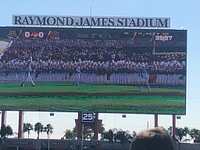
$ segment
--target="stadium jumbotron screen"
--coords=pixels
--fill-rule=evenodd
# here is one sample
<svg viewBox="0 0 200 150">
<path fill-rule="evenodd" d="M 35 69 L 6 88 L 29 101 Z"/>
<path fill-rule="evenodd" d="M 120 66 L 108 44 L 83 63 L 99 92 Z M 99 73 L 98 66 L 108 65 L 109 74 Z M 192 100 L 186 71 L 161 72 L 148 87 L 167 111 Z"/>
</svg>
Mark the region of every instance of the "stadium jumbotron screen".
<svg viewBox="0 0 200 150">
<path fill-rule="evenodd" d="M 126 29 L 92 28 L 72 28 L 28 27 L 0 27 L 0 110 L 49 111 L 76 112 L 89 111 L 103 113 L 134 113 L 151 114 L 155 113 L 162 114 L 186 114 L 186 62 L 187 34 L 187 30 L 157 29 Z"/>
</svg>

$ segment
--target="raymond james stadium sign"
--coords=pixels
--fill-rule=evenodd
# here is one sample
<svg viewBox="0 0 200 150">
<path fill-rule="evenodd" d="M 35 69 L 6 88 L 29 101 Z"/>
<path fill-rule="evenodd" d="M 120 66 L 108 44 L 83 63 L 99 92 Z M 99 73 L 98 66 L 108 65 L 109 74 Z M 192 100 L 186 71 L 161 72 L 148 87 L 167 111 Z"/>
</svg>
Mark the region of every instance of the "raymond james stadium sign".
<svg viewBox="0 0 200 150">
<path fill-rule="evenodd" d="M 103 17 L 83 16 L 41 16 L 13 15 L 13 25 L 18 25 L 45 26 L 72 26 L 77 27 L 75 26 L 82 27 L 114 27 L 114 28 L 118 27 L 139 28 L 169 28 L 170 26 L 170 18 L 163 18 L 151 17 L 153 18 L 147 17 L 149 18 L 145 17 L 144 18 L 140 17 Z"/>
</svg>

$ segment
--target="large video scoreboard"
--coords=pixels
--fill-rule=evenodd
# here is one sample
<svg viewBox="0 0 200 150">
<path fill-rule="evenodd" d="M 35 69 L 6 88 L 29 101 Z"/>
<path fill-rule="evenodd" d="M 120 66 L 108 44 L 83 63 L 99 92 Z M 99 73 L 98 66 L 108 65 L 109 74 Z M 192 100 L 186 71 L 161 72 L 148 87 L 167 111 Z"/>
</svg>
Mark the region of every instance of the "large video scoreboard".
<svg viewBox="0 0 200 150">
<path fill-rule="evenodd" d="M 146 113 L 173 114 L 185 114 L 186 110 L 186 63 L 187 41 L 187 30 L 159 29 L 125 29 L 103 28 L 62 28 L 40 27 L 0 27 L 0 110 L 7 110 L 47 111 L 91 112 L 130 113 Z"/>
</svg>

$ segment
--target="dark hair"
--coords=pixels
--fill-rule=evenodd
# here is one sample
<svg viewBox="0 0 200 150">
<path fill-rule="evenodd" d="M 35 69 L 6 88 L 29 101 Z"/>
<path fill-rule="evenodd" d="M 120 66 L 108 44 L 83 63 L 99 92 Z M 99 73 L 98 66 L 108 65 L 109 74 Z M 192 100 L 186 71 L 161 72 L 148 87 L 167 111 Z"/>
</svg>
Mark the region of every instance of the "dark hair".
<svg viewBox="0 0 200 150">
<path fill-rule="evenodd" d="M 136 137 L 132 143 L 131 142 L 130 150 L 174 150 L 173 141 L 171 137 L 168 132 L 164 128 L 160 127 L 158 127 L 148 130 L 141 131 Z"/>
</svg>

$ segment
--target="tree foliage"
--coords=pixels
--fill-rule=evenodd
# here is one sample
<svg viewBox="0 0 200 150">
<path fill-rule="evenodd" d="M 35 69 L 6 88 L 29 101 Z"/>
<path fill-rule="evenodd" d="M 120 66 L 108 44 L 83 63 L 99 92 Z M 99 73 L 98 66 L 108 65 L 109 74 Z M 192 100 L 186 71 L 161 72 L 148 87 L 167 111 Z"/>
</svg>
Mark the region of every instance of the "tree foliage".
<svg viewBox="0 0 200 150">
<path fill-rule="evenodd" d="M 37 134 L 37 139 L 39 139 L 39 136 L 42 131 L 43 133 L 43 127 L 42 123 L 38 122 L 37 122 L 34 127 L 34 130 Z"/>
<path fill-rule="evenodd" d="M 28 137 L 29 139 L 30 131 L 33 130 L 33 125 L 29 123 L 24 123 L 23 126 L 23 130 L 24 134 L 26 132 L 28 133 Z"/>
<path fill-rule="evenodd" d="M 194 140 L 194 143 L 200 143 L 200 130 L 198 129 L 192 128 L 194 129 L 191 129 L 189 133 L 190 137 Z"/>
<path fill-rule="evenodd" d="M 11 126 L 7 125 L 7 127 L 4 123 L 1 127 L 0 132 L 1 137 L 5 137 L 13 135 L 13 128 L 12 130 Z"/>
<path fill-rule="evenodd" d="M 43 132 L 46 132 L 49 139 L 49 135 L 53 133 L 53 127 L 50 123 L 48 124 L 44 127 L 43 128 Z"/>
<path fill-rule="evenodd" d="M 180 128 L 177 127 L 175 130 L 175 136 L 178 141 L 185 141 L 190 140 L 186 137 L 189 135 L 190 131 L 188 127 Z M 170 133 L 171 135 L 172 133 L 172 128 L 171 125 L 168 129 L 168 130 Z"/>
<path fill-rule="evenodd" d="M 64 134 L 64 138 L 69 139 L 75 139 L 76 137 L 76 133 L 72 130 L 66 129 L 65 133 Z"/>
<path fill-rule="evenodd" d="M 94 138 L 94 134 L 92 129 L 89 127 L 84 127 L 83 134 L 83 139 L 86 140 L 90 140 Z"/>
<path fill-rule="evenodd" d="M 108 140 L 109 142 L 113 142 L 113 141 L 117 142 L 121 142 L 123 144 L 127 143 L 127 142 L 132 140 L 136 135 L 136 133 L 137 132 L 133 131 L 133 135 L 132 133 L 131 135 L 129 131 L 124 131 L 120 129 L 118 131 L 115 127 L 115 129 L 109 129 L 108 131 L 104 131 L 104 133 L 102 133 L 102 140 Z"/>
</svg>

